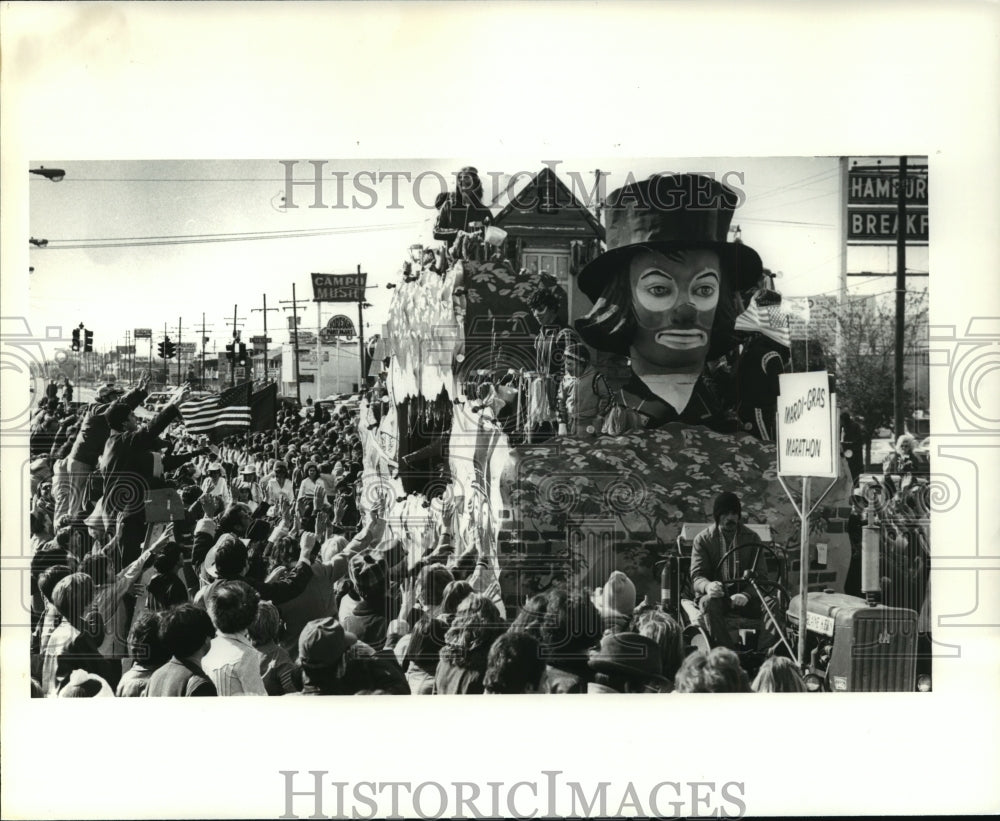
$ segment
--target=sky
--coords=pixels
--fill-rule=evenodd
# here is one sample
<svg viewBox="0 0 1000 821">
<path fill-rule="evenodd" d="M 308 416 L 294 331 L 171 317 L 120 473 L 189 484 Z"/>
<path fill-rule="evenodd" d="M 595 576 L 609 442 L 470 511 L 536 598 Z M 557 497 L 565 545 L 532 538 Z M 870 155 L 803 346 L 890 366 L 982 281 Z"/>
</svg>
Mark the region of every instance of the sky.
<svg viewBox="0 0 1000 821">
<path fill-rule="evenodd" d="M 268 301 L 268 335 L 278 343 L 285 341 L 293 282 L 303 306 L 301 328 L 314 327 L 338 312 L 357 317 L 354 305 L 323 305 L 321 320 L 312 301 L 310 273 L 368 272 L 367 336 L 380 331 L 392 293 L 384 285 L 395 280 L 411 243 L 432 243 L 433 200 L 443 184 L 453 186 L 455 170 L 472 163 L 481 171 L 488 200 L 517 188 L 549 162 L 563 181 L 580 192 L 593 190 L 595 168 L 604 171 L 606 192 L 611 192 L 629 178 L 642 179 L 653 173 L 695 171 L 714 174 L 746 196 L 733 217 L 745 243 L 759 251 L 767 267 L 779 272 L 778 289 L 790 297 L 837 292 L 842 254 L 838 158 L 647 158 L 628 161 L 595 157 L 558 160 L 553 152 L 540 156 L 459 157 L 446 159 L 340 160 L 333 158 L 277 158 L 268 160 L 144 161 L 62 161 L 50 158 L 30 164 L 66 170 L 60 183 L 30 175 L 30 236 L 49 244 L 31 248 L 30 304 L 33 321 L 63 328 L 63 339 L 81 322 L 94 331 L 97 350 L 123 344 L 132 328 L 152 328 L 156 340 L 166 331 L 176 341 L 179 321 L 182 342 L 200 339 L 203 313 L 209 351 L 230 339 L 234 306 L 244 339 L 263 333 L 263 296 Z M 895 247 L 863 248 L 847 248 L 848 271 L 895 271 Z M 891 278 L 850 278 L 851 292 L 878 294 L 894 287 Z M 927 248 L 910 247 L 906 267 L 927 271 Z M 318 208 L 314 182 L 317 167 L 324 180 Z M 286 201 L 288 174 L 296 184 L 291 187 L 291 209 Z"/>
</svg>

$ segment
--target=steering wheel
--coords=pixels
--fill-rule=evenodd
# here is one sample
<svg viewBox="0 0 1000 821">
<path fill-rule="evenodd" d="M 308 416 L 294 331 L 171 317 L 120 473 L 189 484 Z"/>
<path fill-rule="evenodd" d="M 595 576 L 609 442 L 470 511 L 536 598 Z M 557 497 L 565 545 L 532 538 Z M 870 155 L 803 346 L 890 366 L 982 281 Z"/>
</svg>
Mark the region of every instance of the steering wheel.
<svg viewBox="0 0 1000 821">
<path fill-rule="evenodd" d="M 749 547 L 754 548 L 753 559 L 749 568 L 743 567 L 744 573 L 749 572 L 753 574 L 753 578 L 763 594 L 771 596 L 776 599 L 777 613 L 784 612 L 787 608 L 790 598 L 789 594 L 782 581 L 780 571 L 785 561 L 785 555 L 772 545 L 757 542 L 748 544 L 735 545 L 723 553 L 716 565 L 716 576 L 721 576 L 723 567 L 728 563 L 733 553 Z M 745 580 L 741 577 L 723 582 L 727 592 Z M 765 562 L 761 569 L 761 557 L 768 554 L 773 558 L 774 562 Z M 769 570 L 773 577 L 766 575 Z"/>
</svg>

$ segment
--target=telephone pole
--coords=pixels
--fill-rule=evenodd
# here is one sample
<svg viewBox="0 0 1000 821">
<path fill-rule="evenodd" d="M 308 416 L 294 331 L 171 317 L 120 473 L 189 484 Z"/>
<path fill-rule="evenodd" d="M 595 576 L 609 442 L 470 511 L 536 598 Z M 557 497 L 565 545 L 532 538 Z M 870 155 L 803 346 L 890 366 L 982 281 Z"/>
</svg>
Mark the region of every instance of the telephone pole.
<svg viewBox="0 0 1000 821">
<path fill-rule="evenodd" d="M 904 388 L 904 335 L 906 284 L 906 203 L 907 157 L 901 156 L 899 162 L 899 183 L 897 205 L 897 260 L 896 283 L 894 375 L 894 413 L 895 437 L 900 436 L 904 430 L 903 392 Z"/>
<path fill-rule="evenodd" d="M 297 402 L 301 407 L 301 392 L 299 376 L 298 349 L 298 324 L 299 320 L 298 313 L 299 310 L 305 310 L 305 308 L 300 308 L 296 295 L 296 288 L 294 282 L 292 287 L 293 297 L 292 301 L 285 300 L 278 300 L 281 305 L 291 305 L 291 307 L 285 307 L 284 310 L 289 310 L 293 311 L 293 321 L 292 325 L 293 333 L 293 346 L 294 350 L 293 354 L 294 372 Z"/>
<path fill-rule="evenodd" d="M 360 370 L 358 387 L 359 393 L 364 389 L 366 382 L 364 335 L 364 328 L 363 309 L 366 303 L 365 298 L 364 291 L 360 291 L 358 301 L 358 327 L 359 349 L 359 364 Z M 360 264 L 357 264 L 357 273 L 360 279 L 363 274 Z"/>
<path fill-rule="evenodd" d="M 207 343 L 209 340 L 207 333 L 207 328 L 205 320 L 205 312 L 202 313 L 201 334 L 202 341 L 201 350 L 201 365 L 200 386 L 202 390 L 205 390 L 205 360 Z"/>
<path fill-rule="evenodd" d="M 266 293 L 263 296 L 263 308 L 253 308 L 250 312 L 262 312 L 263 316 L 264 340 L 264 378 L 266 383 L 269 379 L 269 367 L 268 344 L 267 313 L 270 311 L 279 312 L 279 308 L 267 308 L 267 298 Z"/>
<path fill-rule="evenodd" d="M 236 382 L 235 371 L 238 346 L 240 342 L 240 332 L 239 328 L 245 323 L 246 317 L 237 317 L 237 305 L 234 303 L 234 311 L 232 320 L 226 319 L 226 323 L 232 325 L 233 343 L 233 357 L 231 361 L 231 386 L 235 388 Z"/>
</svg>

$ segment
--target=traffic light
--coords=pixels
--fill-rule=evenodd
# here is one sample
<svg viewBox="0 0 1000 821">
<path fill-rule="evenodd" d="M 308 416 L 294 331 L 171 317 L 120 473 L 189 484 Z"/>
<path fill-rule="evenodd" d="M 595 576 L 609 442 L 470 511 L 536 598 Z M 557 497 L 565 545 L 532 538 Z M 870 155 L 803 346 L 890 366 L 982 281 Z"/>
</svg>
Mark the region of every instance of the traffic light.
<svg viewBox="0 0 1000 821">
<path fill-rule="evenodd" d="M 157 344 L 157 353 L 160 359 L 165 358 L 164 351 L 165 344 L 163 340 Z"/>
<path fill-rule="evenodd" d="M 164 358 L 168 359 L 172 359 L 176 354 L 176 347 L 175 343 L 171 341 L 168 336 L 164 341 Z"/>
<path fill-rule="evenodd" d="M 240 342 L 238 346 L 238 366 L 244 367 L 248 364 L 246 344 Z"/>
<path fill-rule="evenodd" d="M 235 343 L 229 343 L 225 346 L 226 350 L 226 357 L 228 361 L 233 362 L 235 358 Z"/>
<path fill-rule="evenodd" d="M 84 330 L 84 352 L 93 352 L 93 332 L 89 330 Z"/>
<path fill-rule="evenodd" d="M 81 332 L 79 327 L 73 329 L 72 333 L 72 337 L 71 350 L 75 352 L 80 351 L 81 347 Z"/>
</svg>

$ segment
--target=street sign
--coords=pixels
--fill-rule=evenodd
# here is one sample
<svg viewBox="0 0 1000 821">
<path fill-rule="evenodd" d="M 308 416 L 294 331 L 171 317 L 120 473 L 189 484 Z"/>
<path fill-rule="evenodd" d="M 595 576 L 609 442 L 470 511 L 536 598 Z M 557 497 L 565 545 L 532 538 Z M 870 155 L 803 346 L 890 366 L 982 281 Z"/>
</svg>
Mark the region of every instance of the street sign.
<svg viewBox="0 0 1000 821">
<path fill-rule="evenodd" d="M 246 380 L 246 367 L 239 366 L 234 369 L 235 379 L 237 383 L 241 382 Z"/>
<path fill-rule="evenodd" d="M 826 371 L 812 371 L 779 375 L 779 389 L 777 417 L 778 476 L 837 478 L 838 472 L 837 421 L 835 395 L 829 392 L 829 377 Z"/>
<path fill-rule="evenodd" d="M 149 328 L 136 328 L 133 335 L 135 339 L 152 339 L 152 330 Z"/>
<path fill-rule="evenodd" d="M 250 343 L 255 346 L 262 346 L 270 343 L 274 341 L 271 337 L 257 336 L 252 336 L 250 339 Z"/>
<path fill-rule="evenodd" d="M 183 342 L 178 345 L 178 349 L 180 353 L 185 354 L 191 355 L 196 353 L 197 347 L 196 343 L 190 342 Z"/>
<path fill-rule="evenodd" d="M 116 353 L 125 355 L 134 354 L 136 350 L 135 346 L 131 345 L 117 345 L 116 348 Z"/>
<path fill-rule="evenodd" d="M 323 274 L 311 273 L 315 302 L 358 302 L 363 301 L 366 284 L 367 274 L 361 273 L 339 275 L 335 274 Z"/>
</svg>

